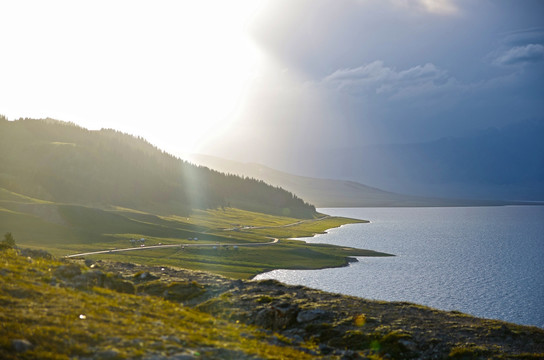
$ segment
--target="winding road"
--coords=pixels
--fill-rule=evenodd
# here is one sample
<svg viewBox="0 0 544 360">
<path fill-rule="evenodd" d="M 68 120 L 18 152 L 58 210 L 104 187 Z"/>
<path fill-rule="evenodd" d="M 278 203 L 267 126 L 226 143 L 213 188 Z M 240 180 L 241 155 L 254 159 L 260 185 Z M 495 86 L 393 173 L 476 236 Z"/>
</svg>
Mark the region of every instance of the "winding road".
<svg viewBox="0 0 544 360">
<path fill-rule="evenodd" d="M 272 241 L 263 243 L 249 243 L 227 244 L 214 244 L 210 243 L 206 244 L 179 244 L 157 245 L 152 245 L 148 246 L 116 249 L 103 250 L 69 255 L 63 256 L 66 258 L 80 257 L 84 256 L 100 254 L 105 254 L 130 251 L 143 250 L 159 249 L 164 248 L 173 248 L 196 247 L 202 247 L 239 246 L 261 246 L 279 243 L 279 239 L 275 238 Z"/>
<path fill-rule="evenodd" d="M 120 252 L 156 249 L 169 248 L 200 247 L 240 246 L 261 246 L 279 243 L 279 239 L 273 237 L 273 240 L 265 243 L 249 243 L 227 244 L 193 244 L 195 243 L 187 244 L 152 245 L 128 248 L 112 249 L 68 255 L 64 256 L 66 258 L 80 257 L 84 256 L 100 254 L 106 254 Z M 232 231 L 238 229 L 244 230 L 249 229 L 283 228 L 297 225 L 308 222 L 320 221 L 331 217 L 327 215 L 316 219 L 307 219 L 288 224 L 275 226 L 247 226 L 240 228 L 224 229 L 224 231 Z"/>
</svg>

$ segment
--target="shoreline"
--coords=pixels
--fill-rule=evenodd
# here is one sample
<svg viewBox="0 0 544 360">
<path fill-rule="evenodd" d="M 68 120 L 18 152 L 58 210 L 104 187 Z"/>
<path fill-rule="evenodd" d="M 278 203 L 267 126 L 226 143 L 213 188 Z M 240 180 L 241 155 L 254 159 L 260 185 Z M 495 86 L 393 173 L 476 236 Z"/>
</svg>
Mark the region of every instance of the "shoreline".
<svg viewBox="0 0 544 360">
<path fill-rule="evenodd" d="M 278 270 L 300 270 L 305 271 L 330 269 L 347 267 L 354 263 L 359 262 L 358 257 L 393 257 L 397 255 L 369 249 L 356 248 L 326 243 L 316 243 L 308 242 L 304 239 L 310 239 L 320 235 L 324 235 L 328 234 L 329 230 L 338 229 L 347 225 L 364 224 L 370 224 L 370 220 L 350 218 L 346 217 L 323 214 L 330 218 L 340 218 L 353 221 L 329 228 L 321 232 L 317 232 L 312 235 L 286 239 L 283 240 L 300 241 L 313 246 L 326 246 L 337 247 L 347 249 L 352 249 L 363 253 L 356 255 L 345 255 L 343 263 L 336 266 L 308 267 L 306 268 L 278 268 L 270 269 L 254 275 L 249 278 L 253 281 L 257 276 Z"/>
<path fill-rule="evenodd" d="M 544 356 L 544 330 L 536 327 L 518 325 L 502 321 L 479 318 L 454 311 L 443 311 L 411 303 L 377 301 L 284 284 L 273 280 L 258 281 L 236 280 L 200 271 L 119 262 L 79 260 L 62 261 L 42 252 L 3 250 L 0 255 L 6 265 L 0 280 L 0 298 L 12 305 L 13 311 L 3 316 L 0 334 L 4 340 L 0 351 L 6 359 L 67 357 L 110 358 L 167 358 L 180 356 L 214 358 L 354 359 L 359 358 L 388 359 L 422 358 L 505 358 L 536 359 Z M 28 310 L 46 308 L 45 312 Z"/>
<path fill-rule="evenodd" d="M 256 278 L 274 278 L 289 284 L 299 284 L 323 290 L 388 301 L 408 301 L 447 310 L 455 309 L 478 316 L 544 328 L 543 313 L 537 306 L 538 300 L 530 285 L 541 286 L 543 277 L 537 273 L 539 259 L 531 249 L 541 249 L 538 233 L 542 233 L 542 206 L 508 206 L 504 207 L 483 207 L 479 209 L 459 209 L 453 208 L 420 210 L 400 209 L 370 211 L 363 208 L 358 211 L 323 209 L 319 211 L 341 216 L 360 218 L 372 218 L 376 223 L 373 229 L 357 228 L 334 232 L 329 236 L 311 240 L 342 245 L 372 248 L 400 255 L 395 259 L 385 260 L 359 259 L 362 263 L 346 269 L 326 271 L 319 273 L 278 272 Z M 477 260 L 487 253 L 489 259 L 496 259 L 500 256 L 513 265 L 504 268 L 492 260 L 488 262 Z M 522 277 L 527 278 L 527 283 L 514 287 L 509 285 Z M 516 250 L 508 245 L 516 236 L 521 240 Z M 524 260 L 527 271 L 516 270 L 513 266 Z M 497 274 L 493 281 L 488 281 L 488 273 Z M 512 294 L 500 301 L 500 293 Z M 391 279 L 386 286 L 380 286 L 384 279 Z M 454 246 L 451 240 L 464 239 Z M 521 226 L 528 230 L 517 231 Z M 343 283 L 334 279 L 345 279 Z M 441 283 L 441 279 L 450 279 Z M 500 249 L 492 244 L 500 245 Z"/>
</svg>

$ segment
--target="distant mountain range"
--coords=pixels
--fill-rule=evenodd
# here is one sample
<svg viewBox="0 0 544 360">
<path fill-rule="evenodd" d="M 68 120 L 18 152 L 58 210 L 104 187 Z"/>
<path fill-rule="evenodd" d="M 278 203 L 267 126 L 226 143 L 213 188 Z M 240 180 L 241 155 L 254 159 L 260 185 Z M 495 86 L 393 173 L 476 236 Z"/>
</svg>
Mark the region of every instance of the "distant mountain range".
<svg viewBox="0 0 544 360">
<path fill-rule="evenodd" d="M 202 155 L 195 155 L 185 161 L 161 151 L 144 140 L 113 130 L 91 131 L 72 124 L 49 119 L 43 120 L 24 119 L 10 122 L 0 116 L 0 188 L 19 194 L 57 203 L 74 204 L 105 208 L 115 206 L 161 214 L 189 214 L 192 210 L 232 206 L 246 210 L 297 217 L 313 217 L 316 207 L 441 206 L 496 205 L 522 203 L 544 198 L 544 142 L 540 142 L 543 126 L 536 122 L 516 127 L 480 133 L 468 138 L 450 138 L 422 144 L 389 145 L 351 149 L 352 157 L 341 157 L 342 151 L 325 153 L 319 156 L 332 178 L 298 176 L 253 163 L 243 163 Z M 374 188 L 356 181 L 338 180 L 365 178 L 372 184 L 384 184 Z M 428 197 L 402 194 L 433 194 Z M 308 165 L 300 162 L 301 171 Z M 358 151 L 362 156 L 352 156 Z"/>
<path fill-rule="evenodd" d="M 544 119 L 533 119 L 510 124 L 506 126 L 471 132 L 462 136 L 446 137 L 432 141 L 413 143 L 398 143 L 371 145 L 347 142 L 341 147 L 320 146 L 319 142 L 305 152 L 294 151 L 289 155 L 282 153 L 280 157 L 265 158 L 265 164 L 288 173 L 323 179 L 343 179 L 400 194 L 407 194 L 437 198 L 485 199 L 512 202 L 544 202 Z M 313 201 L 319 206 L 321 199 L 317 200 L 310 196 L 308 200 Z M 303 189 L 297 189 L 298 194 L 305 196 Z M 346 189 L 354 184 L 345 184 Z"/>
<path fill-rule="evenodd" d="M 492 128 L 461 137 L 450 137 L 424 143 L 380 145 L 348 149 L 322 155 L 323 161 L 331 166 L 334 173 L 346 178 L 358 179 L 369 184 L 378 184 L 382 187 L 395 191 L 406 192 L 429 196 L 481 198 L 514 201 L 520 200 L 527 201 L 544 200 L 544 122 L 535 120 L 516 123 L 500 128 Z M 351 154 L 352 163 L 333 161 L 346 153 Z"/>
<path fill-rule="evenodd" d="M 413 206 L 462 206 L 485 205 L 503 205 L 507 202 L 492 200 L 454 199 L 414 196 L 395 193 L 368 186 L 352 181 L 314 178 L 295 175 L 273 169 L 260 164 L 252 163 L 244 163 L 201 154 L 194 154 L 187 157 L 187 161 L 222 172 L 258 179 L 275 186 L 278 186 L 296 194 L 305 200 L 319 207 L 390 207 Z"/>
</svg>

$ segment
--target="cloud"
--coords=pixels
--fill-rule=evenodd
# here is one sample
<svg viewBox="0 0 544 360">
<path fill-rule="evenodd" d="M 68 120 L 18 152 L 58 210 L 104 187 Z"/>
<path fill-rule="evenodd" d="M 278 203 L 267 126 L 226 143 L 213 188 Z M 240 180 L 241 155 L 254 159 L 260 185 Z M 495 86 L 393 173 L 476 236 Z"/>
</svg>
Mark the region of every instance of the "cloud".
<svg viewBox="0 0 544 360">
<path fill-rule="evenodd" d="M 529 44 L 524 46 L 515 46 L 504 52 L 494 60 L 495 65 L 507 65 L 505 66 L 542 62 L 544 59 L 544 46 L 540 44 Z"/>
<path fill-rule="evenodd" d="M 544 43 L 544 27 L 534 27 L 532 28 L 521 29 L 509 32 L 505 34 L 502 40 L 503 43 L 510 47 L 519 46 L 523 46 L 529 44 L 535 44 L 540 43 L 540 44 Z"/>
<path fill-rule="evenodd" d="M 354 96 L 369 95 L 381 95 L 398 98 L 405 98 L 435 92 L 441 89 L 450 88 L 456 82 L 454 78 L 448 75 L 446 71 L 442 70 L 431 63 L 420 65 L 404 70 L 399 71 L 384 65 L 383 61 L 375 61 L 356 68 L 346 68 L 337 70 L 324 78 L 322 82 L 331 87 Z"/>
<path fill-rule="evenodd" d="M 419 11 L 422 11 L 438 15 L 454 15 L 460 12 L 459 8 L 454 1 L 450 0 L 418 0 L 414 1 L 410 0 L 391 0 L 393 4 L 407 8 L 415 9 Z"/>
</svg>

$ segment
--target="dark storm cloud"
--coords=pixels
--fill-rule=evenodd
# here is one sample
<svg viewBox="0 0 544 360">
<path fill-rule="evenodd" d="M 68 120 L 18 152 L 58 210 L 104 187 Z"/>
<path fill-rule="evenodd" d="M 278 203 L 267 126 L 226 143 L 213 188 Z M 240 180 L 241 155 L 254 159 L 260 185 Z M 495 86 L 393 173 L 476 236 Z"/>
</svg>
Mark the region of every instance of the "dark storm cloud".
<svg viewBox="0 0 544 360">
<path fill-rule="evenodd" d="M 240 140 L 233 142 L 228 151 L 239 148 L 240 158 L 246 161 L 261 161 L 293 172 L 330 177 L 336 173 L 318 173 L 328 165 L 317 155 L 329 152 L 342 155 L 333 160 L 339 165 L 343 161 L 358 163 L 359 157 L 350 151 L 357 147 L 380 144 L 434 141 L 443 137 L 462 136 L 484 129 L 498 128 L 526 119 L 544 120 L 544 53 L 544 2 L 528 0 L 522 2 L 511 0 L 481 1 L 455 0 L 444 1 L 366 0 L 276 0 L 269 3 L 251 26 L 252 38 L 264 53 L 267 63 L 249 92 L 249 99 L 239 122 Z"/>
</svg>

